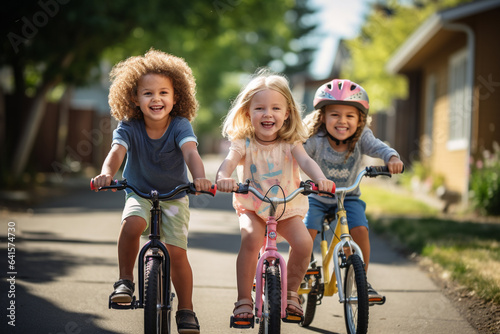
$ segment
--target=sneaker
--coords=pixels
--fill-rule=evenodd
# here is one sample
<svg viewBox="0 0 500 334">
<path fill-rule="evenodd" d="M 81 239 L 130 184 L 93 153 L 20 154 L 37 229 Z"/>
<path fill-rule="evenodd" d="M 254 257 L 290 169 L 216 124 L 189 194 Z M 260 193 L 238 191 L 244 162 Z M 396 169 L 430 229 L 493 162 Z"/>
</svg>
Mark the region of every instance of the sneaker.
<svg viewBox="0 0 500 334">
<path fill-rule="evenodd" d="M 380 305 L 384 304 L 386 299 L 385 296 L 384 296 L 380 294 L 373 288 L 369 282 L 367 282 L 368 297 L 369 303 L 370 306 L 375 305 L 375 304 Z"/>
<path fill-rule="evenodd" d="M 110 297 L 111 297 L 111 302 L 116 303 L 130 303 L 132 302 L 132 298 L 134 293 L 135 285 L 132 281 L 123 279 L 121 279 L 116 282 L 113 284 L 114 290 Z"/>
</svg>

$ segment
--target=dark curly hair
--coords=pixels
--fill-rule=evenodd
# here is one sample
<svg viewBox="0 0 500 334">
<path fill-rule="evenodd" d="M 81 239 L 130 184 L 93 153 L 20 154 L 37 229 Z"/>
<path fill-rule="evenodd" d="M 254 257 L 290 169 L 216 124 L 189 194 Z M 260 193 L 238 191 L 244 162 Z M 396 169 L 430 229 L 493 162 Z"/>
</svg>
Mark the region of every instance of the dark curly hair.
<svg viewBox="0 0 500 334">
<path fill-rule="evenodd" d="M 134 56 L 118 63 L 113 67 L 110 73 L 110 79 L 112 82 L 108 98 L 108 102 L 111 109 L 111 114 L 116 120 L 143 119 L 143 114 L 134 102 L 137 95 L 137 89 L 140 78 L 147 74 L 160 74 L 171 79 L 173 84 L 176 103 L 173 108 L 170 114 L 172 117 L 179 116 L 184 117 L 191 121 L 195 118 L 199 105 L 196 99 L 196 83 L 191 69 L 183 59 L 161 51 L 151 49 L 143 56 Z"/>
</svg>

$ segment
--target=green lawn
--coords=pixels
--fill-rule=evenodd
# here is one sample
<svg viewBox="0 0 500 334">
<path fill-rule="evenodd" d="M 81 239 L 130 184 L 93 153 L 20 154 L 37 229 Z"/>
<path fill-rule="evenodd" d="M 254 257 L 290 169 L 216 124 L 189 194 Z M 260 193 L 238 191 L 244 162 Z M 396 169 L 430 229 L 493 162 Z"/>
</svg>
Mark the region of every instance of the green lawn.
<svg viewBox="0 0 500 334">
<path fill-rule="evenodd" d="M 465 222 L 457 220 L 438 218 L 437 210 L 402 193 L 395 193 L 379 188 L 365 185 L 362 189 L 362 198 L 367 204 L 367 212 L 370 222 L 370 228 L 379 234 L 396 239 L 410 251 L 415 252 L 430 259 L 435 263 L 441 266 L 451 278 L 469 289 L 485 300 L 500 304 L 500 223 L 490 223 Z"/>
</svg>

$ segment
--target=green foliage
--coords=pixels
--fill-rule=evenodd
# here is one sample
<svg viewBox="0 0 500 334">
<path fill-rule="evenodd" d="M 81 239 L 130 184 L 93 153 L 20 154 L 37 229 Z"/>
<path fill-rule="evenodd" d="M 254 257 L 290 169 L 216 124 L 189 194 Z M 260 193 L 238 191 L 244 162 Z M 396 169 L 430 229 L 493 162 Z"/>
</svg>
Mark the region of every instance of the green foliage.
<svg viewBox="0 0 500 334">
<path fill-rule="evenodd" d="M 418 27 L 432 14 L 439 10 L 455 6 L 460 3 L 469 2 L 471 0 L 450 0 L 446 1 L 416 1 L 411 5 L 404 4 L 400 1 L 386 1 L 385 6 L 378 3 L 374 5 L 363 26 L 359 35 L 355 38 L 347 41 L 347 46 L 352 58 L 352 64 L 342 70 L 341 75 L 362 85 L 368 92 L 370 99 L 370 110 L 374 112 L 385 110 L 391 105 L 393 99 L 406 97 L 407 93 L 406 79 L 401 76 L 395 76 L 385 72 L 385 65 L 397 50 L 411 34 Z"/>
<path fill-rule="evenodd" d="M 370 228 L 382 235 L 395 238 L 410 251 L 428 258 L 448 272 L 451 278 L 473 291 L 480 297 L 487 301 L 492 301 L 500 305 L 500 243 L 500 224 L 494 223 L 463 222 L 433 218 L 413 219 L 409 218 L 385 219 L 376 219 L 370 218 Z"/>
<path fill-rule="evenodd" d="M 45 0 L 39 2 L 24 0 L 7 2 L 2 11 L 2 30 L 4 51 L 0 56 L 0 65 L 10 66 L 15 72 L 14 92 L 19 96 L 34 96 L 47 83 L 82 85 L 100 77 L 96 72 L 103 57 L 113 64 L 128 57 L 144 53 L 152 47 L 183 57 L 192 68 L 197 80 L 201 119 L 197 123 L 203 130 L 218 133 L 219 120 L 227 111 L 226 104 L 220 102 L 235 96 L 222 95 L 224 72 L 253 72 L 259 67 L 266 66 L 272 61 L 281 62 L 285 72 L 303 70 L 310 61 L 312 51 L 300 43 L 300 38 L 316 27 L 304 25 L 301 18 L 311 13 L 306 0 L 267 1 L 257 0 L 234 1 L 230 0 L 205 1 L 201 0 L 164 2 L 159 0 L 154 0 L 144 3 L 128 0 L 105 2 L 95 0 L 81 1 L 67 1 Z M 292 64 L 286 61 L 288 54 L 300 54 Z"/>
<path fill-rule="evenodd" d="M 494 149 L 493 154 L 486 150 L 485 150 L 481 158 L 472 163 L 470 181 L 470 195 L 471 203 L 475 210 L 484 215 L 500 215 L 500 148 L 497 143 L 494 143 Z"/>
</svg>

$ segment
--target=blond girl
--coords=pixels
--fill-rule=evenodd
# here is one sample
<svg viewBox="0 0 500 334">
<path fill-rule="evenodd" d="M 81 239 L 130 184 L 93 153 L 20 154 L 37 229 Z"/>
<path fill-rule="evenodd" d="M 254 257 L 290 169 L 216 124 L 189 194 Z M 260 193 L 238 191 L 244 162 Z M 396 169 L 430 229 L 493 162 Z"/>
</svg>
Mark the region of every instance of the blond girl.
<svg viewBox="0 0 500 334">
<path fill-rule="evenodd" d="M 286 196 L 300 186 L 299 166 L 323 190 L 331 190 L 334 183 L 326 178 L 318 166 L 306 153 L 302 144 L 306 137 L 299 108 L 293 97 L 287 80 L 284 76 L 261 69 L 241 91 L 232 106 L 223 124 L 223 135 L 231 141 L 229 153 L 218 170 L 216 183 L 219 191 L 228 192 L 237 190 L 237 181 L 230 176 L 238 166 L 238 178 L 240 183 L 250 179 L 252 185 L 264 194 L 270 189 L 268 196 L 278 195 L 276 185 L 280 185 Z M 264 239 L 268 207 L 252 195 L 234 194 L 233 205 L 238 215 L 241 235 L 241 244 L 236 264 L 238 297 L 232 316 L 237 320 L 241 327 L 250 326 L 253 315 L 253 302 L 251 296 L 252 285 L 259 253 Z M 307 197 L 297 197 L 294 201 L 287 203 L 286 209 L 278 223 L 277 230 L 288 242 L 291 248 L 288 264 L 287 314 L 302 317 L 303 313 L 297 291 L 306 271 L 312 248 L 312 241 L 302 221 L 308 208 Z"/>
</svg>

